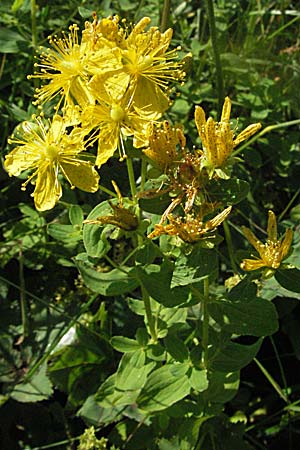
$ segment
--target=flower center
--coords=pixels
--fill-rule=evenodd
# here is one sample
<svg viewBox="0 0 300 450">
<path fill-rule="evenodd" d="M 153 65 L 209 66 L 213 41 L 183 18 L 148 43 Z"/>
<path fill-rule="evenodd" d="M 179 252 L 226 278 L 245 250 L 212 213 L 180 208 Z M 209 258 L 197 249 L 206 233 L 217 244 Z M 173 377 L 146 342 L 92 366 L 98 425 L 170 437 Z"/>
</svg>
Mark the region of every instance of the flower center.
<svg viewBox="0 0 300 450">
<path fill-rule="evenodd" d="M 51 145 L 46 146 L 45 151 L 45 155 L 46 159 L 47 159 L 51 162 L 56 160 L 59 153 L 59 148 L 57 145 L 53 144 Z"/>
<path fill-rule="evenodd" d="M 139 55 L 135 52 L 131 52 L 131 54 L 128 52 L 125 59 L 124 64 L 127 72 L 132 75 L 140 75 L 147 70 L 153 65 L 153 57 L 149 55 L 141 56 Z"/>
<path fill-rule="evenodd" d="M 110 116 L 112 120 L 116 122 L 120 122 L 123 120 L 125 116 L 125 112 L 123 108 L 119 105 L 113 105 L 110 111 Z"/>
</svg>

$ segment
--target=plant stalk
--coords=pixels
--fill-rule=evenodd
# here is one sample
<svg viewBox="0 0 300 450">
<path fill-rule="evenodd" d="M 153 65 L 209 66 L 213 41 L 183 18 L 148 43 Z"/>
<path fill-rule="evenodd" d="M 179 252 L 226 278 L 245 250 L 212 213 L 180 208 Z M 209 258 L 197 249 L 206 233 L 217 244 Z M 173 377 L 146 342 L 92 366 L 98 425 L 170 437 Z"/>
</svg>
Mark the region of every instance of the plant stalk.
<svg viewBox="0 0 300 450">
<path fill-rule="evenodd" d="M 234 273 L 238 273 L 238 269 L 237 265 L 235 261 L 234 255 L 234 251 L 232 239 L 230 229 L 227 221 L 224 221 L 223 223 L 223 227 L 225 235 L 225 240 L 226 240 L 229 257 L 231 264 L 232 269 Z"/>
<path fill-rule="evenodd" d="M 126 160 L 128 175 L 131 192 L 132 197 L 136 204 L 137 201 L 136 196 L 136 188 L 135 177 L 133 167 L 132 159 L 128 156 L 127 156 Z"/>
<path fill-rule="evenodd" d="M 151 308 L 150 297 L 146 289 L 142 285 L 142 298 L 144 303 L 147 321 L 148 322 L 149 330 L 153 343 L 157 343 L 157 337 L 155 321 Z"/>
<path fill-rule="evenodd" d="M 170 11 L 171 1 L 169 0 L 164 0 L 163 8 L 162 11 L 161 20 L 160 31 L 163 32 L 167 30 L 169 21 Z"/>
<path fill-rule="evenodd" d="M 37 22 L 36 18 L 37 14 L 37 5 L 36 0 L 31 0 L 31 41 L 34 54 L 35 54 L 37 47 L 38 38 L 37 27 Z M 39 84 L 39 80 L 36 78 L 33 79 L 35 89 L 38 88 Z"/>
<path fill-rule="evenodd" d="M 210 34 L 213 50 L 216 69 L 216 75 L 218 98 L 218 108 L 219 114 L 221 114 L 224 97 L 224 86 L 222 68 L 219 49 L 215 20 L 213 0 L 205 0 L 206 8 L 209 25 Z"/>
<path fill-rule="evenodd" d="M 257 365 L 270 383 L 278 394 L 284 401 L 287 405 L 288 404 L 290 403 L 288 398 L 285 394 L 281 388 L 271 375 L 263 365 L 255 358 L 254 359 L 254 360 Z"/>
<path fill-rule="evenodd" d="M 29 332 L 28 311 L 26 300 L 24 272 L 23 257 L 22 250 L 20 247 L 19 254 L 19 271 L 20 293 L 20 301 L 21 317 L 23 332 L 23 334 L 19 343 L 23 342 L 26 337 L 28 336 Z"/>
<path fill-rule="evenodd" d="M 202 326 L 202 346 L 203 350 L 202 363 L 205 369 L 207 370 L 208 368 L 208 349 L 209 327 L 209 315 L 208 311 L 209 291 L 209 275 L 207 275 L 204 279 L 204 286 L 203 295 L 204 293 L 202 304 L 203 325 Z"/>
</svg>

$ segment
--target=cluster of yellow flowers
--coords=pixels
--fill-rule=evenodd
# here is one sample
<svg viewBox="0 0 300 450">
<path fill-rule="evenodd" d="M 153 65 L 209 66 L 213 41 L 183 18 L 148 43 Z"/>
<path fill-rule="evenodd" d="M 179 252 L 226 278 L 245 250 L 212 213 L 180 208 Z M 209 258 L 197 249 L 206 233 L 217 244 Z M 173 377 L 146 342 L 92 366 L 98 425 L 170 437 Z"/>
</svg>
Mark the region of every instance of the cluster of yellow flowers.
<svg viewBox="0 0 300 450">
<path fill-rule="evenodd" d="M 215 121 L 211 116 L 207 119 L 202 107 L 196 105 L 194 118 L 201 142 L 201 148 L 186 149 L 186 140 L 181 126 L 171 126 L 169 121 L 158 121 L 170 105 L 170 92 L 174 82 L 182 83 L 185 76 L 183 68 L 184 64 L 178 61 L 177 49 L 169 50 L 172 34 L 172 28 L 162 33 L 157 27 L 148 27 L 151 21 L 147 16 L 129 28 L 117 15 L 98 20 L 96 14 L 92 22 L 86 22 L 79 38 L 79 26 L 73 25 L 60 37 L 49 37 L 50 47 L 43 50 L 36 65 L 36 73 L 30 77 L 40 79 L 44 84 L 35 91 L 35 103 L 41 111 L 40 115 L 19 125 L 8 143 L 16 146 L 6 157 L 4 165 L 10 175 L 18 176 L 24 171 L 30 171 L 30 175 L 21 187 L 25 189 L 29 181 L 35 185 L 33 196 L 36 208 L 40 211 L 52 209 L 62 196 L 60 177 L 66 178 L 72 188 L 77 187 L 88 192 L 97 192 L 99 182 L 99 175 L 95 167 L 101 167 L 117 150 L 121 161 L 126 158 L 125 140 L 131 137 L 134 148 L 143 149 L 141 156 L 146 157 L 167 176 L 167 184 L 156 193 L 169 192 L 173 199 L 148 237 L 154 238 L 164 234 L 175 236 L 188 243 L 193 243 L 206 237 L 213 236 L 216 229 L 230 214 L 231 206 L 216 214 L 216 210 L 227 205 L 211 203 L 205 189 L 210 180 L 230 177 L 232 164 L 238 159 L 234 157 L 234 148 L 262 128 L 260 123 L 252 124 L 235 137 L 230 123 L 231 101 L 226 96 L 220 121 Z M 292 232 L 288 231 L 283 241 L 277 240 L 276 221 L 274 214 L 269 212 L 268 243 L 264 246 L 248 229 L 244 230 L 245 235 L 261 256 L 260 260 L 245 260 L 241 265 L 246 271 L 266 266 L 276 270 L 287 255 L 291 244 Z M 112 223 L 126 230 L 132 230 L 138 226 L 138 218 L 123 206 L 121 193 L 114 184 L 119 200 L 118 206 L 111 204 L 113 215 L 97 219 L 98 224 Z M 44 118 L 43 107 L 45 103 L 52 106 L 54 112 L 52 120 Z M 87 153 L 86 149 L 97 143 L 96 157 Z M 182 217 L 172 215 L 173 210 L 180 205 L 184 213 Z"/>
<path fill-rule="evenodd" d="M 73 186 L 89 192 L 96 192 L 99 176 L 85 150 L 98 140 L 98 147 L 95 165 L 101 167 L 118 149 L 121 159 L 126 157 L 124 142 L 131 135 L 134 147 L 139 148 L 148 144 L 148 123 L 159 119 L 170 103 L 170 82 L 183 81 L 184 75 L 181 63 L 177 61 L 177 50 L 168 50 L 172 35 L 171 28 L 162 33 L 155 27 L 147 28 L 151 20 L 146 16 L 130 30 L 117 15 L 99 20 L 95 15 L 93 23 L 87 21 L 80 40 L 78 25 L 71 25 L 69 33 L 60 38 L 54 36 L 49 39 L 51 47 L 43 51 L 36 66 L 37 72 L 32 77 L 42 79 L 45 84 L 36 91 L 36 103 L 41 108 L 46 102 L 53 105 L 55 113 L 52 120 L 44 120 L 43 114 L 29 122 L 22 123 L 9 142 L 17 146 L 6 158 L 5 167 L 9 174 L 17 176 L 25 170 L 33 170 L 33 174 L 23 185 L 24 189 L 29 180 L 36 184 L 33 195 L 36 208 L 41 211 L 53 208 L 62 194 L 58 173 L 62 174 Z"/>
</svg>

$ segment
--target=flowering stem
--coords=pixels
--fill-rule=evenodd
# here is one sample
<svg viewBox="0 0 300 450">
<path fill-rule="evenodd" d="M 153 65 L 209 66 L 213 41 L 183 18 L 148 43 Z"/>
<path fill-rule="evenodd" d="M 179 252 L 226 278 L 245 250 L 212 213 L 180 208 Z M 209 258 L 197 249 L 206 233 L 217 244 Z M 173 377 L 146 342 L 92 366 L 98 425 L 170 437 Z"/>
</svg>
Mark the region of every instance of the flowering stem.
<svg viewBox="0 0 300 450">
<path fill-rule="evenodd" d="M 202 330 L 202 342 L 203 354 L 202 361 L 203 365 L 206 370 L 208 369 L 208 345 L 209 323 L 208 303 L 209 299 L 209 275 L 207 275 L 204 279 L 204 285 L 203 294 L 204 294 L 202 302 L 203 321 Z"/>
<path fill-rule="evenodd" d="M 241 153 L 243 150 L 261 137 L 268 133 L 273 131 L 273 130 L 287 127 L 300 124 L 300 119 L 296 119 L 294 120 L 268 126 L 264 128 L 258 133 L 253 137 L 246 142 L 231 154 L 234 157 Z"/>
<path fill-rule="evenodd" d="M 228 252 L 231 264 L 232 269 L 234 273 L 238 273 L 238 269 L 236 264 L 234 256 L 234 252 L 231 234 L 229 226 L 226 220 L 223 223 L 224 234 L 225 232 L 225 237 L 227 245 Z"/>
<path fill-rule="evenodd" d="M 155 323 L 151 308 L 150 297 L 146 289 L 142 285 L 142 299 L 144 303 L 145 311 L 151 337 L 153 342 L 157 342 L 157 337 Z M 135 202 L 138 208 L 138 201 L 136 195 L 136 186 L 132 160 L 129 156 L 126 159 L 129 181 L 131 190 L 131 194 Z M 138 235 L 138 239 L 137 246 L 141 246 L 143 242 L 143 236 Z M 145 175 L 141 174 L 141 180 L 144 184 Z M 146 171 L 146 165 L 142 166 L 142 171 Z M 140 215 L 140 211 L 138 211 L 138 216 Z"/>
<path fill-rule="evenodd" d="M 141 177 L 140 190 L 143 191 L 146 180 L 147 163 L 145 159 L 142 159 L 141 166 Z"/>
<path fill-rule="evenodd" d="M 298 188 L 298 189 L 291 199 L 288 203 L 284 210 L 280 213 L 278 217 L 278 221 L 282 221 L 280 220 L 285 216 L 286 212 L 290 209 L 291 205 L 292 205 L 299 194 L 300 192 L 300 188 Z"/>
<path fill-rule="evenodd" d="M 255 357 L 254 360 L 256 364 L 257 364 L 260 369 L 267 379 L 271 384 L 278 394 L 283 400 L 285 403 L 289 404 L 290 402 L 288 398 L 285 394 L 281 388 L 271 375 L 261 363 Z"/>
<path fill-rule="evenodd" d="M 206 0 L 206 7 L 209 25 L 210 33 L 211 40 L 213 49 L 216 68 L 217 85 L 218 97 L 218 106 L 219 112 L 221 112 L 224 99 L 224 88 L 222 68 L 217 37 L 214 11 L 213 0 Z"/>
<path fill-rule="evenodd" d="M 153 316 L 151 308 L 150 297 L 146 289 L 142 285 L 142 296 L 144 304 L 146 314 L 147 322 L 148 322 L 149 330 L 153 343 L 157 343 L 157 335 L 156 331 L 155 320 Z"/>
<path fill-rule="evenodd" d="M 19 253 L 19 269 L 20 291 L 20 300 L 21 316 L 23 331 L 22 341 L 28 336 L 29 332 L 28 311 L 26 300 L 25 286 L 24 273 L 23 259 L 23 255 L 21 247 L 20 246 Z"/>
<path fill-rule="evenodd" d="M 160 31 L 163 32 L 168 28 L 168 24 L 170 12 L 170 7 L 171 1 L 169 0 L 164 0 L 163 8 L 162 11 L 161 20 Z"/>
<path fill-rule="evenodd" d="M 37 42 L 38 38 L 37 37 L 37 24 L 36 19 L 37 7 L 36 0 L 31 0 L 31 40 L 34 53 L 37 47 Z M 37 88 L 38 86 L 38 79 L 36 78 L 34 78 L 34 87 Z"/>
<path fill-rule="evenodd" d="M 135 202 L 137 201 L 136 196 L 136 188 L 135 177 L 133 168 L 132 159 L 131 158 L 127 156 L 126 161 L 129 180 L 131 192 L 132 197 Z"/>
</svg>

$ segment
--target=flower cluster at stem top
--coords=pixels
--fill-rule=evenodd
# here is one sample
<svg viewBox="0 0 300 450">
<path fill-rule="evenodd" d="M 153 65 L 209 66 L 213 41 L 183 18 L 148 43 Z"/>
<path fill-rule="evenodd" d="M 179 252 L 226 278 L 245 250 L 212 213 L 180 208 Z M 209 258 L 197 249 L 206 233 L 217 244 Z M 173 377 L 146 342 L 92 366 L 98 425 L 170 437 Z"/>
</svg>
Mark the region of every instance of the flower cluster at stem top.
<svg viewBox="0 0 300 450">
<path fill-rule="evenodd" d="M 86 22 L 81 34 L 78 25 L 71 25 L 68 33 L 63 33 L 61 37 L 53 36 L 49 38 L 50 47 L 43 50 L 36 65 L 36 73 L 30 77 L 42 80 L 42 86 L 36 89 L 34 104 L 41 110 L 40 115 L 20 124 L 8 142 L 15 147 L 6 157 L 4 165 L 9 175 L 18 176 L 25 171 L 29 171 L 29 176 L 22 186 L 24 190 L 29 182 L 35 186 L 33 196 L 36 208 L 41 212 L 53 208 L 62 196 L 62 177 L 68 181 L 72 188 L 76 187 L 90 193 L 98 191 L 99 175 L 96 168 L 104 164 L 118 151 L 121 161 L 127 157 L 125 143 L 130 136 L 134 148 L 142 149 L 140 155 L 166 175 L 167 182 L 156 193 L 168 192 L 171 198 L 170 203 L 148 237 L 155 238 L 163 234 L 175 236 L 188 243 L 194 243 L 208 236 L 213 236 L 215 230 L 230 214 L 231 206 L 212 202 L 206 188 L 212 179 L 230 179 L 232 166 L 239 159 L 235 157 L 235 147 L 261 129 L 261 123 L 252 124 L 236 136 L 230 123 L 231 103 L 229 96 L 225 98 L 220 121 L 207 118 L 202 106 L 195 106 L 195 123 L 201 142 L 201 147 L 187 148 L 183 130 L 180 125 L 172 126 L 167 120 L 159 121 L 171 103 L 170 96 L 173 83 L 182 83 L 185 77 L 184 64 L 178 60 L 178 49 L 169 50 L 172 34 L 172 28 L 162 33 L 157 27 L 149 27 L 151 20 L 147 17 L 142 18 L 137 24 L 130 27 L 116 15 L 98 20 L 95 14 L 94 21 Z M 274 230 L 274 216 L 270 211 L 267 244 L 261 244 L 249 229 L 244 229 L 245 236 L 258 252 L 260 259 L 242 261 L 242 269 L 249 270 L 264 267 L 276 270 L 287 255 L 291 244 L 292 232 L 288 231 L 283 240 L 279 241 Z M 138 218 L 134 213 L 124 208 L 119 191 L 119 205 L 112 205 L 112 215 L 97 219 L 98 224 L 110 223 L 129 231 L 138 228 Z M 45 104 L 53 108 L 53 116 L 50 120 L 44 117 L 43 108 Z M 97 143 L 96 157 L 86 151 Z M 177 207 L 181 208 L 181 216 L 172 214 Z"/>
</svg>

